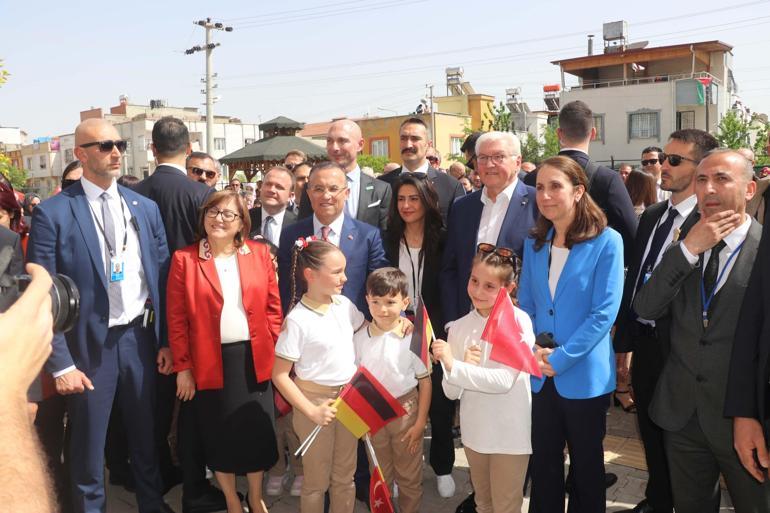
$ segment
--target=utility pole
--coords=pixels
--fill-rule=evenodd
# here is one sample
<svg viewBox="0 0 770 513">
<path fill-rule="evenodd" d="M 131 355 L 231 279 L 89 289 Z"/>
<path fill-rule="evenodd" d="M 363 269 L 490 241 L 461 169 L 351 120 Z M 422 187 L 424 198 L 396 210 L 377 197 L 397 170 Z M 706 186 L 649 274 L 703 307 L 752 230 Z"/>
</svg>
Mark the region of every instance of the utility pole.
<svg viewBox="0 0 770 513">
<path fill-rule="evenodd" d="M 213 87 L 212 82 L 212 54 L 214 49 L 220 45 L 220 43 L 213 43 L 212 30 L 223 30 L 227 32 L 232 32 L 233 28 L 229 26 L 225 26 L 220 22 L 212 22 L 210 17 L 205 20 L 200 20 L 192 22 L 196 25 L 204 27 L 205 31 L 205 44 L 202 46 L 197 45 L 185 51 L 185 54 L 190 55 L 202 51 L 206 51 L 206 63 L 205 90 L 201 93 L 205 93 L 206 117 L 206 152 L 212 155 L 214 150 L 213 143 L 213 104 L 215 99 L 211 96 Z"/>
<path fill-rule="evenodd" d="M 436 135 L 435 120 L 434 101 L 434 97 L 433 92 L 434 86 L 431 84 L 426 84 L 426 86 L 429 90 L 430 107 L 431 117 L 431 138 L 432 144 L 435 149 L 436 146 Z"/>
</svg>

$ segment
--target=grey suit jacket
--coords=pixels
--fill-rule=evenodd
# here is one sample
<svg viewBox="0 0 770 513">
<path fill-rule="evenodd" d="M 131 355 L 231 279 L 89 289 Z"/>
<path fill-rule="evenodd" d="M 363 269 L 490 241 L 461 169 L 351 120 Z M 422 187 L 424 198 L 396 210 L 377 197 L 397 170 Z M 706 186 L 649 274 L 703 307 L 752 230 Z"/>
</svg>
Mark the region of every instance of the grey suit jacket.
<svg viewBox="0 0 770 513">
<path fill-rule="evenodd" d="M 702 319 L 702 302 L 700 292 L 702 270 L 700 264 L 690 265 L 679 246 L 681 242 L 673 244 L 666 252 L 650 278 L 637 295 L 633 306 L 642 318 L 654 319 L 670 315 L 669 335 L 671 347 L 650 406 L 650 416 L 656 424 L 668 431 L 678 431 L 684 427 L 696 411 L 700 425 L 706 436 L 723 443 L 732 439 L 732 420 L 723 415 L 730 359 L 740 308 L 757 252 L 762 228 L 756 221 L 752 220 L 745 242 L 726 280 L 714 298 L 709 310 L 709 326 L 704 329 Z"/>
</svg>

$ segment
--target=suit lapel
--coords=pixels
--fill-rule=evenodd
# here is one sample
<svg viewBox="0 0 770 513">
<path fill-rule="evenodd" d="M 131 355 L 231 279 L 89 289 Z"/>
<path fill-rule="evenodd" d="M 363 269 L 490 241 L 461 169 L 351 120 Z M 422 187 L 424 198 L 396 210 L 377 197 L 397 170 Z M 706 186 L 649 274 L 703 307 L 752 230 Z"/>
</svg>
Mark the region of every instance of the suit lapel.
<svg viewBox="0 0 770 513">
<path fill-rule="evenodd" d="M 359 194 L 357 212 L 357 219 L 362 219 L 366 212 L 368 205 L 373 202 L 374 196 L 374 188 L 373 179 L 362 172 L 361 171 L 360 176 Z"/>
<path fill-rule="evenodd" d="M 145 215 L 138 215 L 141 213 L 138 201 L 134 200 L 129 196 L 125 196 L 126 191 L 119 187 L 119 193 L 126 204 L 133 220 L 127 227 L 128 230 L 135 229 L 138 227 L 137 234 L 140 250 L 142 265 L 145 273 L 149 272 L 153 267 L 151 262 L 150 247 L 151 242 L 149 238 L 152 231 Z"/>
<path fill-rule="evenodd" d="M 71 188 L 77 187 L 79 189 L 73 191 L 72 199 L 70 203 L 74 218 L 80 229 L 93 264 L 98 274 L 105 289 L 107 289 L 106 266 L 96 230 L 97 228 L 86 196 L 81 184 L 74 184 Z"/>
<path fill-rule="evenodd" d="M 209 282 L 221 299 L 223 297 L 221 286 L 213 257 L 208 242 L 203 238 L 199 243 L 199 251 L 198 260 L 201 271 Z"/>
<path fill-rule="evenodd" d="M 358 231 L 352 219 L 345 215 L 343 222 L 342 231 L 340 235 L 340 240 L 339 247 L 343 254 L 347 256 L 353 254 L 355 246 L 358 242 Z"/>
<path fill-rule="evenodd" d="M 739 304 L 749 280 L 757 252 L 762 229 L 758 222 L 752 220 L 748 233 L 739 253 L 736 257 L 732 268 L 724 283 L 715 296 L 709 310 L 714 312 L 715 319 L 718 319 L 723 309 L 718 309 L 720 301 L 727 301 L 728 305 L 732 304 L 732 299 L 737 299 Z"/>
<path fill-rule="evenodd" d="M 511 198 L 498 236 L 496 244 L 505 246 L 504 241 L 505 234 L 516 232 L 517 222 L 520 218 L 519 214 L 526 209 L 528 202 L 534 200 L 529 196 L 523 183 L 518 181 Z M 480 222 L 481 211 L 478 218 Z"/>
</svg>

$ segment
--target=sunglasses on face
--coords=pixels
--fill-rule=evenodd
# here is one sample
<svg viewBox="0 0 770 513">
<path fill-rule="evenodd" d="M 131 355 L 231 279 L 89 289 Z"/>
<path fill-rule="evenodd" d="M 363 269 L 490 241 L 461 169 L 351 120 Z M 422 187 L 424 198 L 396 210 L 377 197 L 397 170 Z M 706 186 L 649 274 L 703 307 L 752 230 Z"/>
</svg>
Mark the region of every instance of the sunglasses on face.
<svg viewBox="0 0 770 513">
<path fill-rule="evenodd" d="M 654 158 L 656 159 L 641 160 L 641 165 L 644 166 L 648 166 L 657 164 L 660 162 L 659 158 Z"/>
<path fill-rule="evenodd" d="M 686 157 L 675 154 L 670 154 L 660 153 L 658 159 L 661 165 L 668 161 L 671 166 L 676 167 L 680 165 L 683 160 L 698 164 L 700 161 Z"/>
<path fill-rule="evenodd" d="M 79 146 L 82 148 L 86 148 L 94 146 L 98 146 L 99 151 L 104 153 L 111 152 L 116 146 L 120 153 L 124 153 L 126 151 L 128 143 L 124 140 L 105 140 L 103 141 L 99 141 L 86 143 Z"/>
<path fill-rule="evenodd" d="M 217 173 L 215 171 L 207 170 L 197 167 L 189 167 L 190 172 L 199 177 L 205 175 L 207 179 L 214 179 Z"/>
<path fill-rule="evenodd" d="M 433 156 L 430 156 L 426 157 L 428 161 L 433 162 L 438 162 L 439 159 L 437 157 Z"/>
</svg>

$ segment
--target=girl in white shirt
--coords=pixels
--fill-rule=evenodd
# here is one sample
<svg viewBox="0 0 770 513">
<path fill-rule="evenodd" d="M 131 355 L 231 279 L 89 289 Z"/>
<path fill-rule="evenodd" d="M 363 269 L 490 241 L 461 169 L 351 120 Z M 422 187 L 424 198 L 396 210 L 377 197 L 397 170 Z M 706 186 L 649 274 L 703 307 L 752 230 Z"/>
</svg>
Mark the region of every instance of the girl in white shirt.
<svg viewBox="0 0 770 513">
<path fill-rule="evenodd" d="M 335 421 L 336 411 L 332 404 L 344 385 L 348 383 L 356 371 L 353 333 L 365 323 L 364 315 L 341 292 L 345 281 L 345 257 L 337 247 L 330 243 L 311 238 L 309 242 L 301 238 L 293 249 L 293 281 L 298 276 L 307 283 L 307 291 L 299 301 L 295 296 L 276 345 L 276 360 L 272 377 L 274 383 L 294 409 L 293 426 L 300 440 L 304 440 L 317 425 L 323 426 L 307 453 L 303 456 L 304 470 L 300 507 L 302 513 L 322 513 L 324 509 L 324 494 L 328 489 L 330 496 L 330 512 L 335 513 L 352 513 L 355 500 L 353 477 L 356 466 L 357 439 L 343 425 Z M 295 380 L 288 375 L 293 366 L 296 374 Z M 293 290 L 298 290 L 293 282 Z"/>
<path fill-rule="evenodd" d="M 507 248 L 497 248 L 490 244 L 480 244 L 474 261 L 467 289 L 475 310 L 451 324 L 447 342 L 437 339 L 432 345 L 433 356 L 444 366 L 443 389 L 449 399 L 460 399 L 460 419 L 463 445 L 468 460 L 478 513 L 520 513 L 523 501 L 523 486 L 531 448 L 531 401 L 529 376 L 501 363 L 490 360 L 491 345 L 480 338 L 501 286 L 511 293 L 515 292 L 519 266 L 514 252 Z M 515 317 L 521 330 L 521 339 L 530 346 L 534 345 L 535 338 L 529 317 L 521 310 L 515 307 Z M 464 355 L 464 361 L 456 360 L 454 355 Z"/>
</svg>

